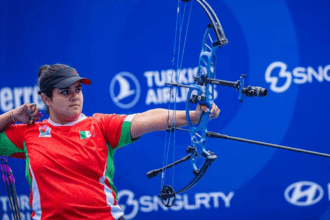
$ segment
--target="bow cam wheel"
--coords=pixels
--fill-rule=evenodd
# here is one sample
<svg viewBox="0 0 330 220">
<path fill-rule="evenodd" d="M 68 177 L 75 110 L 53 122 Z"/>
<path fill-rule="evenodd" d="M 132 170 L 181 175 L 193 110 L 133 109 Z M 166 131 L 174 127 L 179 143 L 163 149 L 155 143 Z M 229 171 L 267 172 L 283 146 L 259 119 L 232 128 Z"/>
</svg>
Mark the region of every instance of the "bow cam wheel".
<svg viewBox="0 0 330 220">
<path fill-rule="evenodd" d="M 176 198 L 176 195 L 174 190 L 171 186 L 167 185 L 165 185 L 162 189 L 160 195 L 158 196 L 161 200 L 162 204 L 167 207 L 172 207 L 175 202 Z"/>
</svg>

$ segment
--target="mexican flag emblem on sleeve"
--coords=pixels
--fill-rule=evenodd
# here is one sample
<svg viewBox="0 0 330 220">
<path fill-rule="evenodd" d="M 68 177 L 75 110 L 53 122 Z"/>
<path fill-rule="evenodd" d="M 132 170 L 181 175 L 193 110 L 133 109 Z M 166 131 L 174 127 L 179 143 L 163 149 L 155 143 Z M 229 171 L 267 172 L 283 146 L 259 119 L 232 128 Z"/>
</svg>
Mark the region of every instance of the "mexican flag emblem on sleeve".
<svg viewBox="0 0 330 220">
<path fill-rule="evenodd" d="M 91 135 L 90 131 L 80 131 L 80 137 L 82 140 L 87 138 L 91 137 Z"/>
</svg>

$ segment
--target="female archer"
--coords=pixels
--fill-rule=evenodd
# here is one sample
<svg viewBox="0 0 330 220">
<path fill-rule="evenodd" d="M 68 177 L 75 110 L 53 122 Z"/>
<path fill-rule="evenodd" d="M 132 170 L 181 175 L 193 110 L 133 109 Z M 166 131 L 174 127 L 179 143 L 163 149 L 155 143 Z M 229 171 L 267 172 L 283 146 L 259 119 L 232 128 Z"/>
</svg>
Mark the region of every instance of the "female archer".
<svg viewBox="0 0 330 220">
<path fill-rule="evenodd" d="M 80 77 L 75 68 L 60 64 L 45 65 L 38 70 L 39 77 L 38 82 L 41 98 L 45 104 L 49 119 L 39 122 L 41 115 L 40 111 L 36 105 L 27 103 L 11 111 L 0 115 L 0 155 L 26 159 L 26 176 L 31 188 L 30 202 L 32 209 L 32 219 L 123 219 L 124 212 L 119 206 L 117 200 L 117 192 L 113 182 L 114 172 L 113 156 L 116 150 L 135 141 L 144 134 L 155 131 L 165 130 L 172 120 L 172 113 L 164 109 L 153 109 L 142 113 L 129 115 L 103 114 L 95 114 L 89 118 L 82 113 L 83 103 L 83 96 L 81 84 L 88 85 L 92 83 L 89 79 Z M 220 112 L 217 106 L 213 104 L 211 111 L 205 106 L 197 106 L 196 111 L 190 111 L 190 117 L 193 123 L 197 123 L 203 112 L 208 112 L 211 118 L 217 118 Z M 187 126 L 185 110 L 176 112 L 176 127 Z M 12 124 L 17 121 L 23 124 Z"/>
</svg>

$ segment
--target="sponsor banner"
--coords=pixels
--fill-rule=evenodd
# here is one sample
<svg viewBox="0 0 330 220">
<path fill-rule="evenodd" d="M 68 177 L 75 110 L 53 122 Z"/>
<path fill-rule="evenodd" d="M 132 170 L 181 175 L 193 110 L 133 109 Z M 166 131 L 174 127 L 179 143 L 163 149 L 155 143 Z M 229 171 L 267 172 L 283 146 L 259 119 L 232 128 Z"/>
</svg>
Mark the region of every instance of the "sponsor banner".
<svg viewBox="0 0 330 220">
<path fill-rule="evenodd" d="M 31 220 L 31 212 L 32 212 L 31 208 L 29 204 L 30 200 L 28 195 L 17 195 L 18 199 L 19 207 L 21 216 L 21 220 Z M 12 220 L 13 218 L 10 206 L 10 202 L 8 196 L 0 196 L 0 210 L 2 210 L 2 212 L 0 212 L 0 220 Z"/>
<path fill-rule="evenodd" d="M 196 193 L 193 198 L 190 197 L 186 194 L 179 195 L 181 194 L 176 195 L 176 202 L 173 206 L 169 208 L 164 206 L 161 202 L 158 196 L 149 196 L 145 195 L 140 197 L 141 198 L 136 198 L 134 193 L 129 190 L 122 190 L 118 192 L 119 204 L 125 212 L 125 219 L 134 219 L 140 213 L 146 213 L 163 211 L 174 212 L 181 211 L 198 210 L 202 208 L 211 209 L 219 209 L 221 205 L 221 207 L 230 208 L 232 200 L 235 194 L 234 192 L 230 192 L 226 195 L 225 193 L 221 192 L 200 193 Z"/>
<path fill-rule="evenodd" d="M 141 75 L 145 76 L 139 79 L 144 81 L 142 84 L 147 86 L 143 88 L 145 96 L 141 98 L 141 84 L 135 74 L 124 72 L 117 73 L 112 79 L 110 83 L 110 96 L 114 104 L 123 109 L 127 109 L 134 108 L 136 104 L 140 101 L 145 103 L 146 107 L 152 104 L 157 106 L 166 104 L 170 102 L 174 102 L 181 103 L 186 102 L 188 92 L 188 88 L 181 88 L 183 87 L 174 88 L 170 92 L 170 87 L 165 84 L 167 82 L 176 83 L 186 85 L 194 83 L 194 77 L 197 73 L 198 67 L 193 68 L 184 68 L 178 71 L 173 70 L 173 69 L 157 71 L 146 71 Z M 215 91 L 215 98 L 217 98 L 217 91 Z M 177 75 L 179 79 L 175 79 Z"/>
<path fill-rule="evenodd" d="M 116 105 L 121 108 L 128 109 L 133 107 L 136 105 L 140 98 L 141 91 L 140 84 L 137 78 L 132 74 L 128 72 L 121 72 L 117 74 L 113 78 L 110 84 L 110 95 L 115 105 Z"/>
<path fill-rule="evenodd" d="M 318 66 L 317 68 L 309 66 L 310 67 L 299 67 L 293 68 L 290 72 L 286 63 L 279 61 L 277 61 L 270 64 L 266 70 L 265 75 L 265 81 L 270 84 L 270 88 L 272 92 L 281 93 L 287 91 L 290 87 L 292 83 L 298 84 L 313 83 L 325 83 L 330 82 L 330 64 L 325 66 Z"/>
<path fill-rule="evenodd" d="M 296 182 L 287 187 L 284 193 L 284 196 L 287 201 L 293 205 L 298 206 L 309 206 L 314 205 L 320 201 L 324 197 L 328 196 L 328 198 L 327 198 L 330 202 L 330 183 L 328 183 L 327 187 L 325 190 L 318 184 L 314 182 L 308 181 L 299 181 L 301 182 Z"/>
<path fill-rule="evenodd" d="M 3 113 L 9 111 L 18 107 L 25 103 L 36 103 L 38 107 L 42 110 L 46 109 L 45 108 L 44 104 L 40 97 L 38 93 L 40 91 L 39 90 L 38 86 L 26 86 L 24 87 L 4 87 L 0 88 L 0 111 Z"/>
</svg>

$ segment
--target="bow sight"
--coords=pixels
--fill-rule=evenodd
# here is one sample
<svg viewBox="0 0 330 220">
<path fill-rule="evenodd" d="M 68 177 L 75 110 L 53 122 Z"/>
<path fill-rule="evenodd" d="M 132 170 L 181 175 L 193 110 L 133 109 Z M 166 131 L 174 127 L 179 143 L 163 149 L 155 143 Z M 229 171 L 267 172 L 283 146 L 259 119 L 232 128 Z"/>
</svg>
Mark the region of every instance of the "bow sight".
<svg viewBox="0 0 330 220">
<path fill-rule="evenodd" d="M 207 28 L 203 38 L 203 44 L 199 59 L 198 69 L 192 85 L 184 85 L 171 82 L 165 84 L 171 86 L 171 93 L 173 87 L 184 87 L 189 89 L 188 91 L 186 105 L 186 118 L 189 129 L 176 128 L 175 109 L 175 103 L 170 127 L 167 123 L 167 132 L 174 132 L 177 130 L 189 132 L 191 139 L 191 143 L 186 152 L 188 155 L 183 158 L 161 168 L 153 170 L 147 173 L 147 178 L 153 178 L 163 171 L 162 180 L 162 188 L 159 197 L 165 206 L 170 207 L 175 203 L 176 195 L 186 191 L 193 187 L 204 175 L 208 169 L 217 158 L 215 154 L 205 149 L 207 137 L 232 140 L 292 151 L 326 157 L 330 158 L 330 155 L 322 153 L 283 146 L 240 138 L 225 135 L 207 131 L 207 126 L 209 119 L 209 114 L 207 113 L 201 115 L 198 125 L 193 125 L 189 115 L 190 107 L 190 103 L 204 105 L 211 109 L 214 101 L 214 95 L 215 85 L 231 87 L 236 89 L 239 93 L 239 101 L 243 102 L 243 95 L 250 97 L 256 96 L 263 97 L 267 95 L 267 89 L 260 87 L 256 87 L 252 86 L 244 87 L 244 82 L 245 74 L 241 75 L 239 80 L 235 82 L 220 80 L 215 78 L 216 68 L 216 50 L 220 48 L 228 43 L 218 17 L 208 3 L 204 0 L 195 0 L 203 9 L 207 15 L 211 23 L 207 25 Z M 194 177 L 187 185 L 178 191 L 174 191 L 173 187 L 167 185 L 163 186 L 163 180 L 165 175 L 164 171 L 169 168 L 173 167 L 187 160 L 191 161 Z M 199 156 L 205 161 L 197 167 L 196 160 Z M 180 0 L 184 2 L 188 2 L 191 0 Z M 176 75 L 176 83 L 179 77 Z"/>
<path fill-rule="evenodd" d="M 247 76 L 244 74 L 242 74 L 239 81 L 233 82 L 229 81 L 214 79 L 210 79 L 206 77 L 208 76 L 202 75 L 199 77 L 194 77 L 194 82 L 195 82 L 199 85 L 204 86 L 208 84 L 223 86 L 232 87 L 239 91 L 239 99 L 242 103 L 243 101 L 243 95 L 245 95 L 249 97 L 257 96 L 259 97 L 263 97 L 267 95 L 267 89 L 261 87 L 253 86 L 249 86 L 246 88 L 244 88 L 244 78 Z M 205 101 L 206 100 L 205 96 L 200 96 L 192 95 L 191 99 L 189 100 L 193 103 L 196 104 L 198 99 Z M 164 83 L 167 85 L 179 87 L 184 87 L 189 88 L 189 86 L 173 83 Z"/>
</svg>

